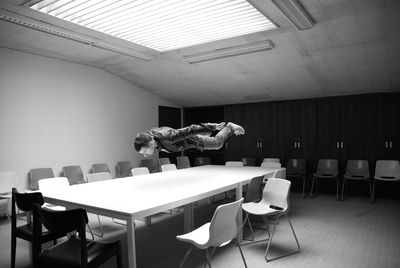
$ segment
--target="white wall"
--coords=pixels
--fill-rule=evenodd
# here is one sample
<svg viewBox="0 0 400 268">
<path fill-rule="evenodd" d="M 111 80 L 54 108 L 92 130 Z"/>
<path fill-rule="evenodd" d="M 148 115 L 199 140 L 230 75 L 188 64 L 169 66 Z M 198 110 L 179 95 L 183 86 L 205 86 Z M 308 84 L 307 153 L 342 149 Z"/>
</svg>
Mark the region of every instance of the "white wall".
<svg viewBox="0 0 400 268">
<path fill-rule="evenodd" d="M 85 174 L 89 171 L 94 162 L 107 162 L 115 175 L 115 163 L 122 160 L 131 160 L 136 167 L 142 158 L 133 148 L 132 144 L 136 133 L 158 125 L 158 105 L 177 106 L 107 72 L 97 68 L 0 48 L 0 171 L 17 171 L 22 189 L 27 186 L 29 169 L 41 167 L 51 167 L 57 176 L 64 165 L 81 165 Z"/>
</svg>

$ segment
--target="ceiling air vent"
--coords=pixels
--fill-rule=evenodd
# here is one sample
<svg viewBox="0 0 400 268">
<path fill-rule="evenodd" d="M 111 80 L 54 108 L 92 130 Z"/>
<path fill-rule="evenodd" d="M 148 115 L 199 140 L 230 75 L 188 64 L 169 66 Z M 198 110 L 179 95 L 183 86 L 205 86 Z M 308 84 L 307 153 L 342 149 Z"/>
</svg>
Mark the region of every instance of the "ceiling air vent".
<svg viewBox="0 0 400 268">
<path fill-rule="evenodd" d="M 225 58 L 242 55 L 249 54 L 266 51 L 273 50 L 274 46 L 270 39 L 265 41 L 262 41 L 246 45 L 232 47 L 220 49 L 215 50 L 202 53 L 184 56 L 184 60 L 188 63 L 193 64 Z"/>
</svg>

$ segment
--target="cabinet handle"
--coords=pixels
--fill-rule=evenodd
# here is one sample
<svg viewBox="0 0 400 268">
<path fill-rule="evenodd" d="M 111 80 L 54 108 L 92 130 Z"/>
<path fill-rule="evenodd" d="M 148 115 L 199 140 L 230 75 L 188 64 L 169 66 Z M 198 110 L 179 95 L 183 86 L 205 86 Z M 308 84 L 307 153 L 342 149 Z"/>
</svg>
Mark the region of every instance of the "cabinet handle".
<svg viewBox="0 0 400 268">
<path fill-rule="evenodd" d="M 385 141 L 385 148 L 388 148 L 388 143 L 389 142 Z"/>
<path fill-rule="evenodd" d="M 262 142 L 260 142 L 260 149 L 262 149 Z"/>
<path fill-rule="evenodd" d="M 392 141 L 389 142 L 389 147 L 392 148 Z"/>
<path fill-rule="evenodd" d="M 298 143 L 298 148 L 302 147 L 301 146 L 301 143 L 299 141 Z"/>
<path fill-rule="evenodd" d="M 343 148 L 343 141 L 341 141 L 341 148 Z"/>
<path fill-rule="evenodd" d="M 294 142 L 294 148 L 297 148 L 297 142 Z"/>
<path fill-rule="evenodd" d="M 339 148 L 339 142 L 337 142 L 336 146 L 337 144 L 337 148 Z"/>
</svg>

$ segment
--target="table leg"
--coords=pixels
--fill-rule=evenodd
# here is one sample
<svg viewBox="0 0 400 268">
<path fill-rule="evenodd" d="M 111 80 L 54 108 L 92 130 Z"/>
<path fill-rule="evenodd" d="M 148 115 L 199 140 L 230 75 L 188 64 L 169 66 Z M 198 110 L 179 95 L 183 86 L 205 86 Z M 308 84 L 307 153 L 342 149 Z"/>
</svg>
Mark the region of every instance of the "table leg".
<svg viewBox="0 0 400 268">
<path fill-rule="evenodd" d="M 238 183 L 238 185 L 236 189 L 236 200 L 240 200 L 241 199 L 243 194 L 242 191 L 242 183 Z M 241 243 L 243 239 L 243 235 L 242 232 L 240 232 L 238 238 L 239 243 Z M 239 209 L 238 215 L 239 219 L 243 219 L 242 213 L 242 209 Z"/>
<path fill-rule="evenodd" d="M 136 256 L 135 237 L 135 225 L 133 217 L 132 217 L 127 220 L 127 239 L 128 249 L 127 247 L 128 256 L 129 268 L 136 268 Z"/>
<path fill-rule="evenodd" d="M 190 232 L 190 231 L 194 230 L 194 218 L 193 207 L 193 203 L 189 203 L 184 206 L 184 233 Z"/>
</svg>

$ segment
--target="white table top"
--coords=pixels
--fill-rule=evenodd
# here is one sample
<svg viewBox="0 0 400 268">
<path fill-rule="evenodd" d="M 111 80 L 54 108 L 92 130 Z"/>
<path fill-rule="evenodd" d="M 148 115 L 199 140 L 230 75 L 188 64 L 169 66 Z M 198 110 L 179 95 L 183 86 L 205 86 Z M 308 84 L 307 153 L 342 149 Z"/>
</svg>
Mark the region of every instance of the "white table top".
<svg viewBox="0 0 400 268">
<path fill-rule="evenodd" d="M 70 189 L 54 190 L 50 192 L 42 192 L 46 202 L 54 203 L 69 207 L 84 207 L 90 212 L 95 212 L 101 209 L 103 215 L 109 214 L 113 217 L 124 219 L 128 216 L 136 218 L 147 216 L 196 201 L 225 191 L 237 187 L 238 183 L 247 184 L 251 178 L 267 174 L 271 174 L 276 170 L 272 169 L 257 167 L 232 167 L 212 165 L 197 167 L 130 177 L 121 178 L 97 182 L 75 185 L 68 188 Z"/>
</svg>

